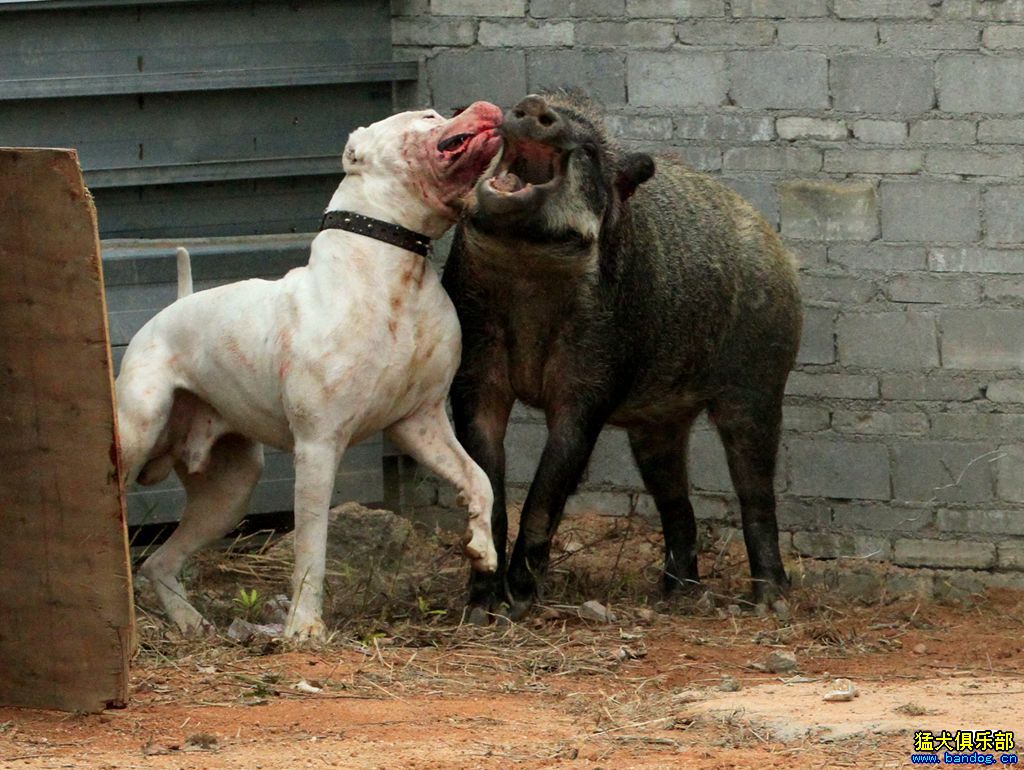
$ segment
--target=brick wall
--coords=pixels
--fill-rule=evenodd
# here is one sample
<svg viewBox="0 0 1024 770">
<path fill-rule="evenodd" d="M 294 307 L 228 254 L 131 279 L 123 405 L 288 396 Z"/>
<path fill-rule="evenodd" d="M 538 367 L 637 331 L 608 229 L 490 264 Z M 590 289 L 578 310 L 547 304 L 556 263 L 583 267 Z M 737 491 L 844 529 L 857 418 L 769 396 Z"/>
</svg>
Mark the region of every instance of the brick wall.
<svg viewBox="0 0 1024 770">
<path fill-rule="evenodd" d="M 408 100 L 448 108 L 482 97 L 508 106 L 528 92 L 559 85 L 582 86 L 606 103 L 611 128 L 625 146 L 679 152 L 694 166 L 718 176 L 758 206 L 801 258 L 806 317 L 803 346 L 788 388 L 785 433 L 777 484 L 784 539 L 802 554 L 815 557 L 858 556 L 910 566 L 987 570 L 998 583 L 1024 574 L 1024 0 L 394 0 L 393 33 L 399 56 L 421 56 L 423 78 Z M 601 438 L 586 479 L 569 509 L 594 508 L 612 513 L 653 512 L 620 431 L 608 430 Z M 693 436 L 691 466 L 697 515 L 712 525 L 734 526 L 738 512 L 717 438 L 705 423 Z M 510 480 L 520 497 L 532 475 L 546 429 L 536 416 L 519 409 L 509 436 Z"/>
</svg>

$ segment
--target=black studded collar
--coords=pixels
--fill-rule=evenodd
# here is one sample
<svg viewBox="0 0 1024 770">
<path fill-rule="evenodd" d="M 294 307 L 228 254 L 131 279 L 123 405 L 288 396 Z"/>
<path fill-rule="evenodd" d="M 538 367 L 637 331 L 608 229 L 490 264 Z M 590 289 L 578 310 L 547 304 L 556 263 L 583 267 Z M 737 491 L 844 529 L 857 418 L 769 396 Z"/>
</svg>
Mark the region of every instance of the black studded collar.
<svg viewBox="0 0 1024 770">
<path fill-rule="evenodd" d="M 418 254 L 425 257 L 429 256 L 432 240 L 427 236 L 398 225 L 349 211 L 329 211 L 324 214 L 319 230 L 338 229 L 363 235 Z"/>
</svg>

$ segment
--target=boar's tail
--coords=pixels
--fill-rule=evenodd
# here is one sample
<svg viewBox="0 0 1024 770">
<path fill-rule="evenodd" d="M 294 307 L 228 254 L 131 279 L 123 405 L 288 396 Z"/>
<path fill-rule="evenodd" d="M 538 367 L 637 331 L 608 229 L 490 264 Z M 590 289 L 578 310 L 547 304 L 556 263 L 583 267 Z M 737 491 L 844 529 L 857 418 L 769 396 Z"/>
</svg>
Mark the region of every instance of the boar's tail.
<svg viewBox="0 0 1024 770">
<path fill-rule="evenodd" d="M 180 299 L 193 293 L 193 284 L 190 257 L 189 253 L 184 247 L 178 247 L 176 251 L 177 273 L 177 298 Z"/>
</svg>

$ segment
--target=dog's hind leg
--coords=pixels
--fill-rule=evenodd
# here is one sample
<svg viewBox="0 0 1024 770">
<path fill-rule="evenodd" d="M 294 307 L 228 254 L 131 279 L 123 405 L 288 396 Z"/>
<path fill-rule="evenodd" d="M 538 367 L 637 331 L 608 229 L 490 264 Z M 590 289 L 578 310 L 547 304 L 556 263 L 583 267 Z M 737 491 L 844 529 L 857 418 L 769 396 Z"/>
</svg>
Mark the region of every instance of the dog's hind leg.
<svg viewBox="0 0 1024 770">
<path fill-rule="evenodd" d="M 459 492 L 459 501 L 468 506 L 469 512 L 468 530 L 464 538 L 464 551 L 476 571 L 493 572 L 497 567 L 497 556 L 491 533 L 491 516 L 493 501 L 493 491 L 487 476 L 458 443 L 442 403 L 423 409 L 391 426 L 386 432 L 387 436 L 419 462 L 454 485 Z"/>
<path fill-rule="evenodd" d="M 211 449 L 209 463 L 204 472 L 190 474 L 182 461 L 175 463 L 175 470 L 186 490 L 187 502 L 181 521 L 169 538 L 141 567 L 140 573 L 150 580 L 168 616 L 184 633 L 202 630 L 208 625 L 199 612 L 189 603 L 178 575 L 186 560 L 198 550 L 226 534 L 243 516 L 263 467 L 263 446 L 236 434 L 224 435 Z"/>
</svg>

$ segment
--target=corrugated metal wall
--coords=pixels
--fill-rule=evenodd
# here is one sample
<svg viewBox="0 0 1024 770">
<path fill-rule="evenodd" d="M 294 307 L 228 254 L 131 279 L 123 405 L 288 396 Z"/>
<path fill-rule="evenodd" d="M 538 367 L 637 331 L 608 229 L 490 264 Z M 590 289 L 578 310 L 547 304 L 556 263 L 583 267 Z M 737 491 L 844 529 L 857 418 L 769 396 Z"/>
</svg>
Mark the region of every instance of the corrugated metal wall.
<svg viewBox="0 0 1024 770">
<path fill-rule="evenodd" d="M 391 113 L 395 83 L 416 79 L 416 63 L 392 61 L 389 0 L 211 2 L 207 0 L 41 0 L 0 4 L 0 145 L 76 147 L 99 215 L 115 363 L 119 363 L 125 344 L 146 320 L 175 298 L 173 248 L 182 242 L 192 250 L 197 289 L 252 276 L 273 278 L 306 261 L 308 242 L 340 177 L 340 152 L 349 131 Z M 350 450 L 339 478 L 338 499 L 383 499 L 380 440 Z M 176 518 L 183 492 L 170 482 L 129 495 L 129 520 L 133 525 Z M 291 456 L 273 453 L 255 497 L 253 512 L 291 509 Z"/>
</svg>

